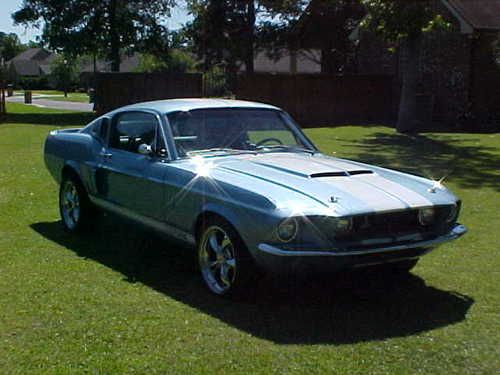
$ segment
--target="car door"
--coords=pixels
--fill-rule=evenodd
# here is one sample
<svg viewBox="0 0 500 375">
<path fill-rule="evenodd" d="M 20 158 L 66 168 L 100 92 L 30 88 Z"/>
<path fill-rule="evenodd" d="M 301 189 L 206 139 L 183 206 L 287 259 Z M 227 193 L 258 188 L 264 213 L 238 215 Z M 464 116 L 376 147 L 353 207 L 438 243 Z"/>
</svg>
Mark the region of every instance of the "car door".
<svg viewBox="0 0 500 375">
<path fill-rule="evenodd" d="M 107 147 L 103 148 L 101 153 L 102 159 L 97 178 L 97 188 L 99 196 L 115 209 L 128 216 L 133 215 L 145 216 L 155 219 L 161 219 L 163 196 L 162 182 L 165 171 L 163 160 L 155 151 L 164 148 L 162 134 L 158 117 L 152 113 L 141 111 L 128 111 L 116 114 L 111 121 Z M 140 153 L 140 147 L 148 146 L 151 150 L 150 154 Z"/>
</svg>

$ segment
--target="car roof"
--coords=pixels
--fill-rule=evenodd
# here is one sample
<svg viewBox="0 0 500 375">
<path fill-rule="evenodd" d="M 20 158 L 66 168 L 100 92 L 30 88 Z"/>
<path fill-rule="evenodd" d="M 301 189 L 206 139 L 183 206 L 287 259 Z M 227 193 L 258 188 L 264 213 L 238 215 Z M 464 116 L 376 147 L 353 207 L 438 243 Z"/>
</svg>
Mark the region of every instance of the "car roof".
<svg viewBox="0 0 500 375">
<path fill-rule="evenodd" d="M 226 99 L 190 98 L 184 98 L 180 99 L 173 99 L 143 102 L 130 105 L 121 108 L 116 111 L 136 109 L 152 109 L 164 113 L 168 113 L 176 111 L 187 111 L 199 109 L 220 108 L 243 108 L 270 109 L 279 110 L 279 108 L 274 106 L 262 103 L 239 100 Z"/>
</svg>

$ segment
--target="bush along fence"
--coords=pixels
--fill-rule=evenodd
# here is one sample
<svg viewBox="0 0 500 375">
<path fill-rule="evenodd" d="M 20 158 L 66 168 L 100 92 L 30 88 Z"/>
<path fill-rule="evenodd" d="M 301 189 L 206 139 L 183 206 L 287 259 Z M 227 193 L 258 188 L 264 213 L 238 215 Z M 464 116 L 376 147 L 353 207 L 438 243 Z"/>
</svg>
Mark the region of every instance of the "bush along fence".
<svg viewBox="0 0 500 375">
<path fill-rule="evenodd" d="M 229 73 L 222 68 L 218 66 L 213 66 L 211 69 L 203 73 L 203 97 L 232 97 L 234 89 L 236 75 Z"/>
</svg>

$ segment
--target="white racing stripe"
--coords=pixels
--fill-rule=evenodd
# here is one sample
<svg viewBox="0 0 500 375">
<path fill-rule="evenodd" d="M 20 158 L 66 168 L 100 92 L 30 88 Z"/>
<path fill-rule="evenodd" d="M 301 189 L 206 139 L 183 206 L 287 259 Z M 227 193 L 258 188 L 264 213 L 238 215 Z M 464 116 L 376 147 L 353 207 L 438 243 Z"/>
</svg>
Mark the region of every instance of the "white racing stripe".
<svg viewBox="0 0 500 375">
<path fill-rule="evenodd" d="M 416 207 L 429 206 L 433 206 L 432 202 L 420 194 L 403 186 L 400 184 L 391 181 L 376 174 L 371 174 L 367 175 L 364 175 L 354 178 L 358 181 L 366 183 L 371 185 L 404 202 L 409 206 L 413 208 Z"/>
<path fill-rule="evenodd" d="M 361 176 L 355 178 L 351 177 L 334 177 L 328 180 L 328 183 L 332 185 L 335 188 L 353 197 L 356 201 L 360 203 L 368 209 L 374 211 L 399 210 L 408 208 L 408 205 L 400 199 L 388 193 L 384 190 L 367 183 L 363 183 Z M 339 202 L 343 206 L 350 203 L 345 201 Z M 348 209 L 350 207 L 344 207 Z"/>
</svg>

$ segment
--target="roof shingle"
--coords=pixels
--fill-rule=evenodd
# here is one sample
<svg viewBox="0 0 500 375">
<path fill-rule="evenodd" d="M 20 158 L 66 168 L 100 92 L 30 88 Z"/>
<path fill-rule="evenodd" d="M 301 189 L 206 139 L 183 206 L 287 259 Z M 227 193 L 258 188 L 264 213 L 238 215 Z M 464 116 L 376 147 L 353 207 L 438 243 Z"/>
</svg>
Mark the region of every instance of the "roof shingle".
<svg viewBox="0 0 500 375">
<path fill-rule="evenodd" d="M 447 0 L 450 5 L 474 28 L 480 30 L 500 30 L 500 0 Z"/>
<path fill-rule="evenodd" d="M 17 75 L 22 76 L 38 76 L 41 74 L 39 64 L 37 61 L 27 60 L 13 60 L 11 63 L 11 69 L 14 69 Z"/>
<path fill-rule="evenodd" d="M 52 54 L 42 48 L 30 48 L 15 56 L 12 60 L 12 61 L 17 60 L 26 60 L 41 61 L 46 59 Z"/>
</svg>

